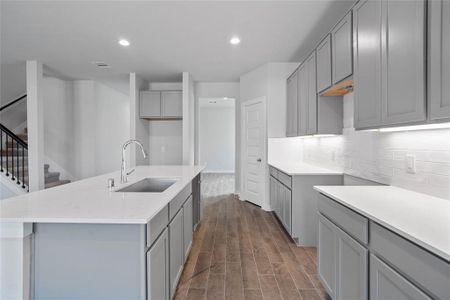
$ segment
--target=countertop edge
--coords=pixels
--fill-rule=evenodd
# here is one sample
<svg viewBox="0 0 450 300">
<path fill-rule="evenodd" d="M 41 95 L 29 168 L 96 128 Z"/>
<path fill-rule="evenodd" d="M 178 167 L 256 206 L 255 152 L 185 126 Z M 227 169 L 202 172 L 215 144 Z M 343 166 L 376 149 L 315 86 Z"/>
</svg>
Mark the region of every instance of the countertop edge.
<svg viewBox="0 0 450 300">
<path fill-rule="evenodd" d="M 414 237 L 400 229 L 394 226 L 389 224 L 385 221 L 378 218 L 354 206 L 349 204 L 345 201 L 325 191 L 319 186 L 314 186 L 313 188 L 320 193 L 330 198 L 362 215 L 384 227 L 413 243 L 414 243 L 432 253 L 442 259 L 450 263 L 450 254 L 447 253 L 430 245 L 427 243 Z"/>
<path fill-rule="evenodd" d="M 344 175 L 344 172 L 340 171 L 328 170 L 328 169 L 312 165 L 311 166 L 316 168 L 325 170 L 325 172 L 290 172 L 281 166 L 276 162 L 268 162 L 268 165 L 277 169 L 283 172 L 288 175 L 293 176 L 307 176 L 312 175 L 310 176 L 330 175 Z M 307 165 L 309 165 L 305 163 L 301 164 Z"/>
</svg>

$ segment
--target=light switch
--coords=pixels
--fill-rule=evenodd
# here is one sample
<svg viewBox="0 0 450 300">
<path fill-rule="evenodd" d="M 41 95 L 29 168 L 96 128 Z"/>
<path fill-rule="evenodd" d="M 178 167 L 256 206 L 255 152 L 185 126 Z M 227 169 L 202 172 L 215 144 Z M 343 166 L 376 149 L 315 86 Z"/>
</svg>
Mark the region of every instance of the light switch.
<svg viewBox="0 0 450 300">
<path fill-rule="evenodd" d="M 407 174 L 408 173 L 415 174 L 416 172 L 415 155 L 411 154 L 407 154 L 406 157 Z"/>
<path fill-rule="evenodd" d="M 161 153 L 165 153 L 166 151 L 166 150 L 165 146 L 161 146 Z"/>
</svg>

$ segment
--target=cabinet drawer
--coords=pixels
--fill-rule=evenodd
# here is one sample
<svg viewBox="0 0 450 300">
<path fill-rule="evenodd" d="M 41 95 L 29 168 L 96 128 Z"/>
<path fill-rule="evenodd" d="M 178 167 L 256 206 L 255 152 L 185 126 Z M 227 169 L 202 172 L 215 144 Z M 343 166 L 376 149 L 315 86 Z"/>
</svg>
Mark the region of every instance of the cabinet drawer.
<svg viewBox="0 0 450 300">
<path fill-rule="evenodd" d="M 413 282 L 439 299 L 447 299 L 450 294 L 450 264 L 409 241 L 375 223 L 371 222 L 370 231 L 372 248 L 375 253 L 387 261 Z"/>
<path fill-rule="evenodd" d="M 280 171 L 278 171 L 278 180 L 286 186 L 290 188 L 292 187 L 292 180 L 291 176 L 288 175 L 283 173 Z"/>
<path fill-rule="evenodd" d="M 146 234 L 146 243 L 147 247 L 150 247 L 159 235 L 165 228 L 168 224 L 169 216 L 168 210 L 168 205 L 167 205 L 158 213 L 147 223 Z"/>
<path fill-rule="evenodd" d="M 368 219 L 353 211 L 340 204 L 333 200 L 321 194 L 319 194 L 318 208 L 320 212 L 326 216 L 330 219 L 341 228 L 359 241 L 364 244 L 368 244 Z"/>
<path fill-rule="evenodd" d="M 169 206 L 169 220 L 172 220 L 184 203 L 192 193 L 192 184 L 188 184 L 175 198 L 170 201 Z"/>
<path fill-rule="evenodd" d="M 278 173 L 277 169 L 276 169 L 273 167 L 269 167 L 269 169 L 270 175 L 274 177 L 274 178 L 278 178 Z"/>
</svg>

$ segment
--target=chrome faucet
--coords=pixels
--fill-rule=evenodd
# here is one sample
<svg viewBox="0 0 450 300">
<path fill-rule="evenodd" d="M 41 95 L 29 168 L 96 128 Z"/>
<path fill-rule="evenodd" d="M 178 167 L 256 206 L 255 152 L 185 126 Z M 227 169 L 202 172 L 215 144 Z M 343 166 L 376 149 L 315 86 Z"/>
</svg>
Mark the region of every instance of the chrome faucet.
<svg viewBox="0 0 450 300">
<path fill-rule="evenodd" d="M 134 169 L 130 170 L 132 171 L 127 172 L 126 169 L 126 160 L 125 155 L 127 146 L 133 143 L 137 144 L 141 149 L 144 159 L 147 157 L 147 153 L 145 151 L 143 146 L 139 141 L 132 139 L 124 143 L 122 147 L 122 151 L 121 170 L 121 183 L 126 183 L 127 181 L 127 176 L 134 172 L 136 170 Z"/>
</svg>

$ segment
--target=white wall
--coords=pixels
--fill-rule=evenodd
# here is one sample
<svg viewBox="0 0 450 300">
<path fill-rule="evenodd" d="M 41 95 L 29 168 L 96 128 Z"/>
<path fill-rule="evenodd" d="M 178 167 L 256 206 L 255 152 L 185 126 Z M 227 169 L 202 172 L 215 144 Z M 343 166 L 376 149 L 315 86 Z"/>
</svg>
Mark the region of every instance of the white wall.
<svg viewBox="0 0 450 300">
<path fill-rule="evenodd" d="M 16 62 L 18 63 L 4 64 L 0 64 L 0 105 L 3 105 L 18 98 L 26 93 L 26 62 Z M 17 134 L 18 132 L 24 128 L 17 128 L 27 120 L 27 106 L 26 101 L 22 101 L 8 108 L 0 113 L 0 120 L 2 124 Z M 19 131 L 15 129 L 20 129 Z"/>
<path fill-rule="evenodd" d="M 182 132 L 182 161 L 184 165 L 193 165 L 195 161 L 195 114 L 195 89 L 194 80 L 192 76 L 187 72 L 183 72 L 182 76 L 183 98 L 183 109 Z"/>
<path fill-rule="evenodd" d="M 226 102 L 233 102 L 229 105 L 224 106 L 218 105 L 213 105 L 203 104 L 202 101 L 206 102 L 211 101 L 208 99 L 200 99 L 199 116 L 199 163 L 206 166 L 205 172 L 228 173 L 234 173 L 235 169 L 235 112 L 234 99 L 227 99 Z"/>
<path fill-rule="evenodd" d="M 73 82 L 51 77 L 44 77 L 43 83 L 44 85 L 44 149 L 45 155 L 57 163 L 65 170 L 74 170 L 74 146 L 75 146 L 73 137 L 74 133 L 74 102 L 73 95 L 74 89 Z"/>
<path fill-rule="evenodd" d="M 156 120 L 154 121 L 149 121 L 149 157 L 151 165 L 182 165 L 182 150 L 183 146 L 182 133 L 182 120 Z"/>
<path fill-rule="evenodd" d="M 293 162 L 302 160 L 302 148 L 303 146 L 301 138 L 268 138 L 268 163 L 273 162 L 282 161 L 280 162 L 289 161 L 293 161 Z"/>
<path fill-rule="evenodd" d="M 450 200 L 450 129 L 394 132 L 354 131 L 353 126 L 353 93 L 344 96 L 344 131 L 342 136 L 318 138 L 311 138 L 303 139 L 303 155 L 306 162 L 325 167 L 342 170 L 349 174 L 384 183 L 444 198 Z M 405 158 L 407 154 L 415 154 L 417 174 L 410 174 L 406 172 L 406 165 Z"/>
<path fill-rule="evenodd" d="M 51 169 L 71 175 L 69 179 L 81 179 L 113 171 L 120 169 L 121 155 L 121 146 L 130 136 L 130 102 L 128 96 L 101 83 L 90 80 L 68 81 L 50 77 L 44 77 L 44 121 L 45 155 L 56 164 L 51 164 Z M 58 170 L 59 166 L 64 170 Z"/>
<path fill-rule="evenodd" d="M 129 96 L 130 94 L 130 138 L 139 140 L 146 148 L 150 141 L 149 136 L 149 130 L 148 121 L 143 119 L 139 119 L 139 107 L 140 103 L 139 99 L 141 90 L 147 90 L 148 82 L 139 77 L 136 73 L 130 73 L 129 81 L 130 89 Z M 149 164 L 151 156 L 144 158 L 141 153 L 140 149 L 135 149 L 130 152 L 130 160 L 131 166 L 140 165 L 145 165 Z M 136 148 L 133 144 L 132 147 Z"/>
</svg>

